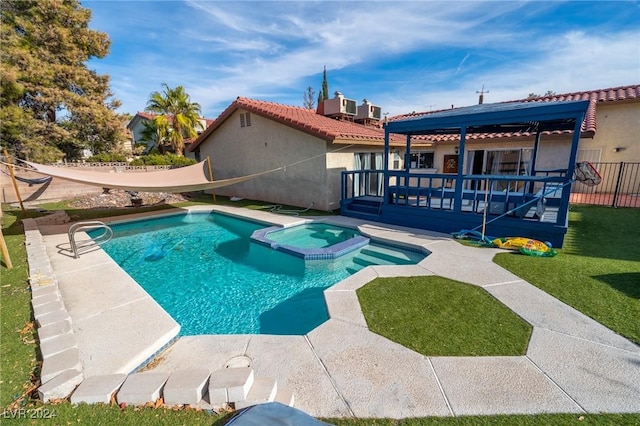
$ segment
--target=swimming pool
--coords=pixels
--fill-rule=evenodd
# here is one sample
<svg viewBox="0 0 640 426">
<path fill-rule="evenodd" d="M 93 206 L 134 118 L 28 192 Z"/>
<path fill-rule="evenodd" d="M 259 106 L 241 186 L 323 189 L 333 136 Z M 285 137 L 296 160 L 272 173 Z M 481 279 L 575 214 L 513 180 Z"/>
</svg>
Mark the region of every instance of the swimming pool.
<svg viewBox="0 0 640 426">
<path fill-rule="evenodd" d="M 216 334 L 305 334 L 328 319 L 323 290 L 365 267 L 374 264 L 414 264 L 425 258 L 423 253 L 370 244 L 335 259 L 319 260 L 306 260 L 251 241 L 250 236 L 265 225 L 217 213 L 188 213 L 113 224 L 114 238 L 101 247 L 181 325 L 181 335 Z"/>
</svg>

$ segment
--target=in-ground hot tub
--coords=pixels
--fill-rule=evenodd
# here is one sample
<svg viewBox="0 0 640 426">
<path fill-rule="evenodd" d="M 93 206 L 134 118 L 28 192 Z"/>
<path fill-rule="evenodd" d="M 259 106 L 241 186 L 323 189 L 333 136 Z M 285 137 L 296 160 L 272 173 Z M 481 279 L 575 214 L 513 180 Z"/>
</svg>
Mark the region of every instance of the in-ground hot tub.
<svg viewBox="0 0 640 426">
<path fill-rule="evenodd" d="M 336 258 L 369 244 L 369 238 L 361 235 L 357 230 L 324 223 L 309 223 L 288 228 L 284 228 L 277 226 L 261 229 L 254 232 L 251 237 L 252 241 L 268 246 L 273 249 L 285 252 L 308 260 L 317 259 L 329 259 Z"/>
</svg>

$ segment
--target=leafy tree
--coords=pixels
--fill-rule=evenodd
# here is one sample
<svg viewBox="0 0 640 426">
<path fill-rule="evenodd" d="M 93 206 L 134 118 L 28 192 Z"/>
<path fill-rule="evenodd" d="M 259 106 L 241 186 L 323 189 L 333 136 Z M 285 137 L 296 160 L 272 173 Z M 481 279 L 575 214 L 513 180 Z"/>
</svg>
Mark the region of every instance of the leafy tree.
<svg viewBox="0 0 640 426">
<path fill-rule="evenodd" d="M 196 163 L 196 160 L 170 153 L 167 153 L 163 155 L 151 153 L 151 154 L 134 159 L 130 164 L 134 166 L 145 165 L 170 165 L 176 167 L 181 167 L 191 165 Z"/>
<path fill-rule="evenodd" d="M 543 95 L 541 95 L 534 93 L 533 92 L 528 95 L 527 99 L 533 99 L 543 97 L 548 97 L 556 95 L 557 94 L 553 91 L 549 90 Z"/>
<path fill-rule="evenodd" d="M 306 92 L 303 93 L 303 107 L 307 109 L 314 110 L 316 105 L 315 102 L 315 92 L 311 86 L 308 86 Z"/>
<path fill-rule="evenodd" d="M 174 150 L 176 154 L 181 155 L 183 154 L 185 139 L 197 137 L 197 129 L 203 128 L 200 118 L 201 108 L 199 104 L 191 101 L 183 86 L 178 86 L 175 88 L 170 88 L 165 82 L 163 85 L 164 89 L 162 93 L 157 91 L 152 93 L 147 103 L 146 111 L 154 112 L 160 114 L 153 119 L 157 132 L 157 141 L 159 144 L 169 144 Z"/>
<path fill-rule="evenodd" d="M 89 148 L 95 153 L 121 149 L 126 136 L 122 121 L 114 111 L 121 104 L 112 97 L 109 87 L 109 77 L 88 69 L 85 62 L 92 58 L 103 58 L 109 53 L 110 42 L 106 34 L 87 28 L 92 14 L 90 10 L 82 8 L 77 0 L 15 0 L 2 2 L 0 31 L 2 40 L 0 76 L 0 131 L 2 135 L 2 145 L 19 157 L 44 162 L 66 158 L 71 161 L 78 157 L 82 149 Z"/>
<path fill-rule="evenodd" d="M 87 163 L 111 163 L 115 162 L 126 163 L 127 161 L 126 157 L 122 154 L 118 153 L 100 153 L 87 158 Z"/>
</svg>

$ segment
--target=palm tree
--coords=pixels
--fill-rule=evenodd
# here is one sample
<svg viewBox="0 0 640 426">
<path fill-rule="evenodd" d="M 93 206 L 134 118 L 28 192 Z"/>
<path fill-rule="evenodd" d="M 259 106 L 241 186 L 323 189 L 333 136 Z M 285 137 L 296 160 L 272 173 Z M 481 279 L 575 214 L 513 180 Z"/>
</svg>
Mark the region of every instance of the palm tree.
<svg viewBox="0 0 640 426">
<path fill-rule="evenodd" d="M 158 132 L 158 144 L 165 143 L 169 143 L 173 148 L 176 154 L 183 155 L 184 144 L 184 140 L 197 137 L 197 129 L 203 129 L 200 117 L 201 108 L 199 104 L 191 101 L 183 86 L 178 86 L 172 89 L 165 83 L 163 83 L 164 89 L 162 93 L 157 91 L 152 93 L 147 104 L 146 110 L 158 114 L 153 120 Z"/>
<path fill-rule="evenodd" d="M 144 127 L 141 133 L 141 140 L 148 143 L 145 152 L 151 151 L 153 148 L 157 148 L 160 153 L 163 154 L 165 149 L 165 145 L 164 141 L 167 139 L 169 124 L 165 116 L 156 116 L 154 119 L 141 121 Z"/>
</svg>

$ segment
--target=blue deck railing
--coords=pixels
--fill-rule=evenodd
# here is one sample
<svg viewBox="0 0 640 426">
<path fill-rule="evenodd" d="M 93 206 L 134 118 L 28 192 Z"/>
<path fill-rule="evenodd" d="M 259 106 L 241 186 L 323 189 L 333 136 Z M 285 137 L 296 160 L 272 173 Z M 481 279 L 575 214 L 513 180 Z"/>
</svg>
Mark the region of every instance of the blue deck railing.
<svg viewBox="0 0 640 426">
<path fill-rule="evenodd" d="M 556 222 L 561 221 L 563 215 L 552 214 L 562 205 L 563 193 L 568 198 L 569 189 L 565 183 L 566 170 L 548 170 L 538 171 L 535 176 L 501 175 L 465 175 L 461 177 L 462 183 L 460 192 L 456 193 L 458 175 L 444 174 L 429 174 L 400 171 L 388 171 L 389 182 L 388 193 L 384 195 L 383 173 L 379 171 L 362 170 L 342 172 L 342 197 L 343 203 L 364 198 L 378 197 L 381 203 L 425 210 L 449 211 L 464 214 L 480 214 L 501 215 L 507 213 L 511 217 L 533 221 Z"/>
</svg>

